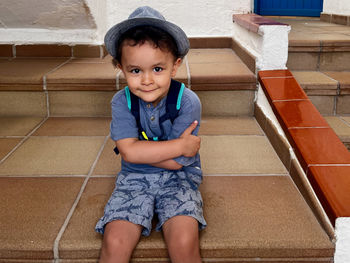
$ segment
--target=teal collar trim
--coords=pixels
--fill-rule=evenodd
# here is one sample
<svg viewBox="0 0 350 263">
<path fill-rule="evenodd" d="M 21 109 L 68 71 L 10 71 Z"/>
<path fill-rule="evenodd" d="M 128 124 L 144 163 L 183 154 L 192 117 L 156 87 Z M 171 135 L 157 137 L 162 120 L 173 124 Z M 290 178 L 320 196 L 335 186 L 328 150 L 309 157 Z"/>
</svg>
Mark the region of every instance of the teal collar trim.
<svg viewBox="0 0 350 263">
<path fill-rule="evenodd" d="M 182 83 L 181 82 L 181 87 L 178 95 L 176 109 L 179 110 L 180 110 L 181 105 L 181 101 L 182 97 L 185 87 L 186 86 Z"/>
<path fill-rule="evenodd" d="M 128 107 L 131 112 L 131 102 L 130 91 L 128 87 L 128 86 L 125 87 L 125 91 Z"/>
</svg>

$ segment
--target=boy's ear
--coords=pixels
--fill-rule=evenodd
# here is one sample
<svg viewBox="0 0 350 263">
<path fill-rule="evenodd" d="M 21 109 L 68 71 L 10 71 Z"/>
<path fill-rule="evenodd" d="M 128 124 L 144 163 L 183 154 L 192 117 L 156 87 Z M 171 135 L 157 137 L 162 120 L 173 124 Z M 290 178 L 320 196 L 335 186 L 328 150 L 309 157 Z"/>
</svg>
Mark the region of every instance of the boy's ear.
<svg viewBox="0 0 350 263">
<path fill-rule="evenodd" d="M 176 74 L 178 69 L 181 65 L 182 64 L 182 60 L 183 59 L 179 58 L 174 62 L 174 64 L 171 76 L 174 77 L 175 77 Z"/>
<path fill-rule="evenodd" d="M 115 68 L 119 68 L 119 62 L 114 58 L 112 59 L 112 63 L 114 67 Z"/>
</svg>

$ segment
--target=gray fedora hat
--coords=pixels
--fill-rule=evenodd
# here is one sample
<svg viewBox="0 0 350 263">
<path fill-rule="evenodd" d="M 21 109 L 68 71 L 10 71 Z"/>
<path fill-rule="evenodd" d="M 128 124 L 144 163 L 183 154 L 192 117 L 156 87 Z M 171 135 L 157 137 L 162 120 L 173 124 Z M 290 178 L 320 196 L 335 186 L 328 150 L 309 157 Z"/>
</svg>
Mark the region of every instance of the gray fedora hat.
<svg viewBox="0 0 350 263">
<path fill-rule="evenodd" d="M 108 52 L 112 57 L 116 58 L 118 45 L 118 41 L 123 34 L 130 29 L 140 26 L 153 26 L 163 30 L 172 36 L 177 46 L 180 57 L 184 57 L 187 53 L 189 49 L 189 41 L 186 35 L 182 29 L 176 25 L 170 22 L 166 21 L 162 14 L 156 10 L 152 8 L 147 6 L 137 8 L 133 13 L 131 13 L 128 19 L 121 22 L 115 25 L 109 29 L 104 38 L 105 46 Z"/>
</svg>

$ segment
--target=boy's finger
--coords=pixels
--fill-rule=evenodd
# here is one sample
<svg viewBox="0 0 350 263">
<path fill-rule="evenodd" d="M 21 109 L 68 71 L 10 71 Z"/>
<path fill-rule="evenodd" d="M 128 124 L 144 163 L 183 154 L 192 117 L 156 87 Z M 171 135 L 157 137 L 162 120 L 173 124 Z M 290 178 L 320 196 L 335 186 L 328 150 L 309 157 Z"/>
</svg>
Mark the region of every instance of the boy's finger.
<svg viewBox="0 0 350 263">
<path fill-rule="evenodd" d="M 186 134 L 190 134 L 194 131 L 198 124 L 198 121 L 196 120 L 183 132 Z"/>
</svg>

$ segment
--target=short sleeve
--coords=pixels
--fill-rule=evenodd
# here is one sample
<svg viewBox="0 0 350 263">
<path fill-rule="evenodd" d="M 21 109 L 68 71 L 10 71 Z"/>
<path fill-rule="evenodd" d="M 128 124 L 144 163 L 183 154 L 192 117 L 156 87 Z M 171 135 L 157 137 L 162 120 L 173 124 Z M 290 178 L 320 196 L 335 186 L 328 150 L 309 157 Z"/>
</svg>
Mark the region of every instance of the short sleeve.
<svg viewBox="0 0 350 263">
<path fill-rule="evenodd" d="M 196 120 L 198 121 L 198 125 L 192 134 L 194 135 L 198 135 L 198 131 L 200 126 L 201 114 L 201 104 L 199 99 L 197 95 L 192 91 L 186 88 L 183 95 L 180 109 L 178 117 L 174 121 L 169 139 L 169 140 L 179 138 L 185 130 L 187 128 Z M 192 157 L 187 157 L 181 156 L 173 159 L 178 163 L 184 166 L 188 166 L 196 161 L 196 156 Z"/>
<path fill-rule="evenodd" d="M 112 118 L 110 129 L 111 139 L 115 141 L 122 139 L 129 138 L 138 138 L 138 128 L 134 117 L 128 108 L 125 94 L 125 90 L 122 90 L 115 94 L 111 102 Z"/>
</svg>

